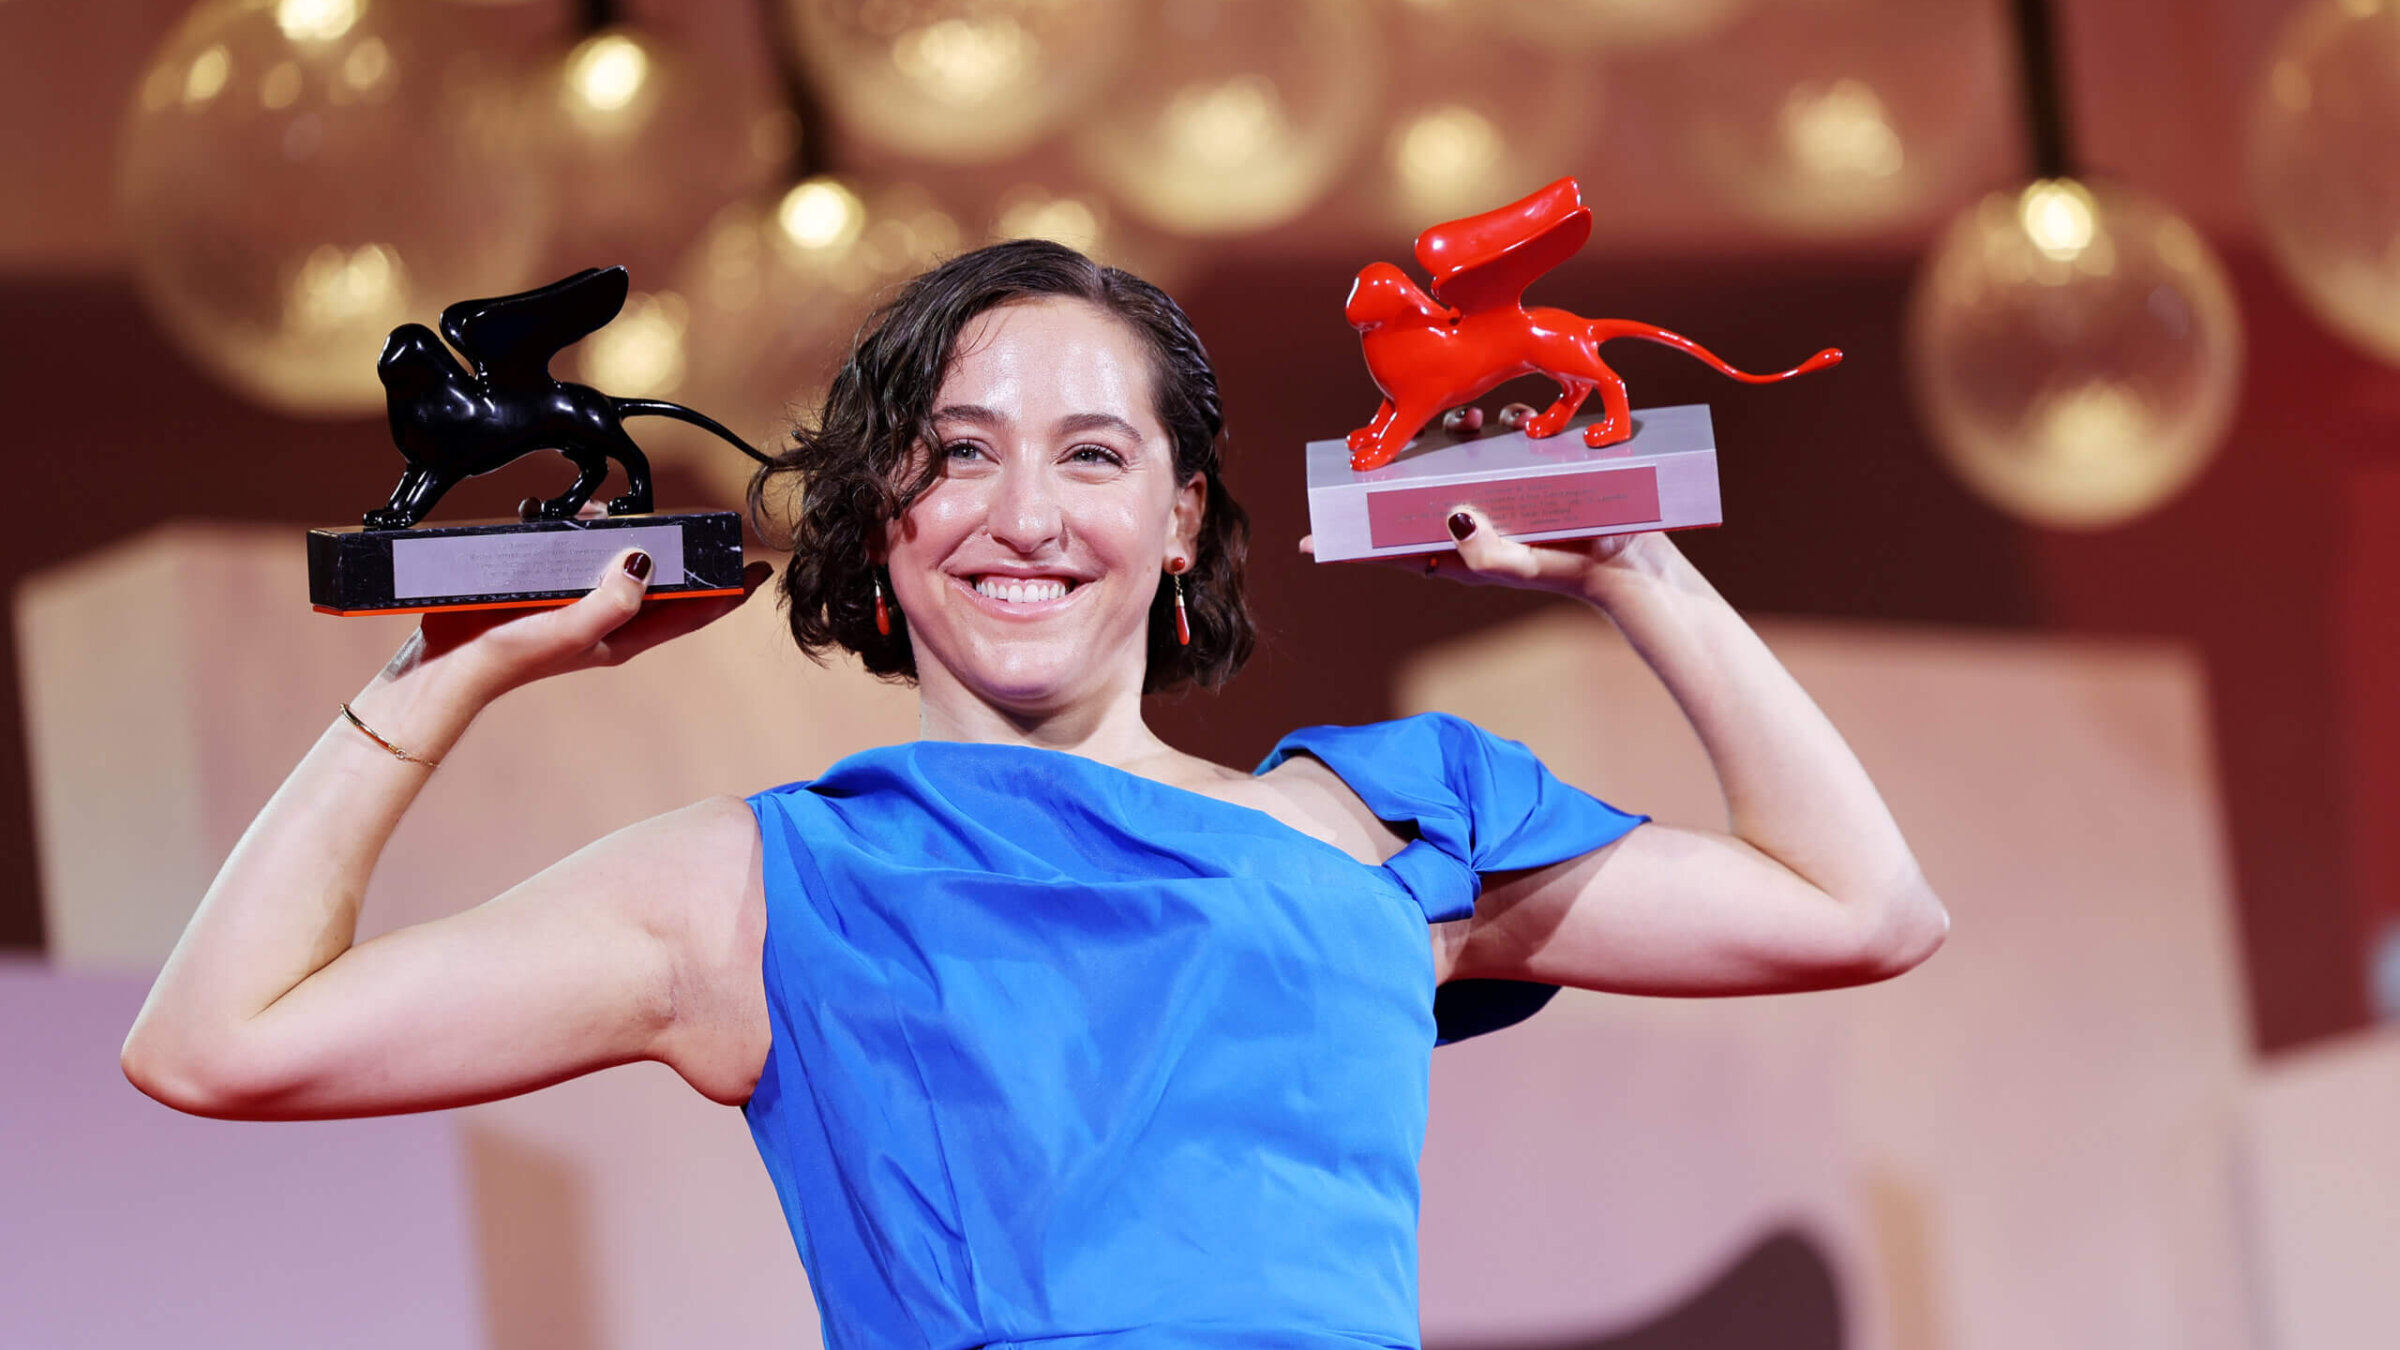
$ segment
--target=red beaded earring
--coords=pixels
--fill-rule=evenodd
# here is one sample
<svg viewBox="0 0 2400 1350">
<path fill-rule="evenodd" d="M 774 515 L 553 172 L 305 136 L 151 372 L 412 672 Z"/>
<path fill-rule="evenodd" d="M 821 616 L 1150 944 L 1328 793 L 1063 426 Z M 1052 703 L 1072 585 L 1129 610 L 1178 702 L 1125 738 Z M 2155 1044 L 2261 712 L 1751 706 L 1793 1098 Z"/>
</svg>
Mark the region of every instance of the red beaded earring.
<svg viewBox="0 0 2400 1350">
<path fill-rule="evenodd" d="M 891 634 L 891 621 L 885 595 L 878 576 L 871 573 L 871 581 L 873 588 L 875 626 L 879 635 L 887 637 Z"/>
<path fill-rule="evenodd" d="M 1189 564 L 1181 558 L 1174 560 L 1169 572 L 1174 594 L 1176 632 L 1179 645 L 1188 646 L 1191 640 L 1191 632 L 1185 602 L 1185 597 L 1181 574 Z"/>
</svg>

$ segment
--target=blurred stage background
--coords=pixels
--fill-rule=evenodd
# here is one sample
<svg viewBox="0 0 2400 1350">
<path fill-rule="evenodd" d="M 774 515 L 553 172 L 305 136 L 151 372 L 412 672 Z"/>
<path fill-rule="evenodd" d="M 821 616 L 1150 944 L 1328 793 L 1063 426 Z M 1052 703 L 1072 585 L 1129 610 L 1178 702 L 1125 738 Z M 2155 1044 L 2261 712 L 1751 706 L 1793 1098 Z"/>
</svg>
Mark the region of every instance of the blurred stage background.
<svg viewBox="0 0 2400 1350">
<path fill-rule="evenodd" d="M 1680 541 L 1853 735 L 1958 917 L 1950 948 L 1892 987 L 1709 1006 L 1573 997 L 1520 1030 L 1439 1055 L 1423 1243 L 1431 1346 L 2382 1347 L 2400 1339 L 2400 1040 L 2400 700 L 2400 7 L 2383 0 L 728 0 L 478 3 L 389 0 L 0 0 L 0 405 L 12 417 L 0 668 L 0 1193 L 0 1344 L 648 1346 L 814 1343 L 804 1281 L 737 1118 L 640 1069 L 446 1117 L 323 1126 L 216 1126 L 154 1108 L 115 1076 L 114 1043 L 217 860 L 333 707 L 379 667 L 406 623 L 319 619 L 301 595 L 299 532 L 380 505 L 398 471 L 370 371 L 383 332 L 454 301 L 625 261 L 640 295 L 560 367 L 615 392 L 686 400 L 767 439 L 880 289 L 932 257 L 1013 233 L 1061 236 L 1160 280 L 1185 303 L 1220 368 L 1232 431 L 1228 480 L 1253 514 L 1262 653 L 1226 695 L 1159 699 L 1153 718 L 1179 745 L 1246 764 L 1291 726 L 1445 707 L 1530 742 L 1574 781 L 1661 817 L 1713 821 L 1716 804 L 1689 734 L 1600 622 L 1540 600 L 1304 561 L 1300 444 L 1359 424 L 1375 400 L 1339 305 L 1358 265 L 1406 258 L 1415 230 L 1576 173 L 1599 217 L 1586 253 L 1537 288 L 1542 302 L 1674 327 L 1752 369 L 1841 345 L 1841 370 L 1771 390 L 1739 388 L 1659 348 L 1612 347 L 1638 406 L 1710 402 L 1721 443 L 1727 525 Z M 370 932 L 471 903 L 606 829 L 709 792 L 756 790 L 913 728 L 906 694 L 799 660 L 762 604 L 703 640 L 502 705 L 412 815 L 368 910 Z M 662 506 L 731 503 L 744 460 L 651 422 Z M 560 477 L 535 460 L 458 491 L 441 515 L 495 514 Z"/>
</svg>

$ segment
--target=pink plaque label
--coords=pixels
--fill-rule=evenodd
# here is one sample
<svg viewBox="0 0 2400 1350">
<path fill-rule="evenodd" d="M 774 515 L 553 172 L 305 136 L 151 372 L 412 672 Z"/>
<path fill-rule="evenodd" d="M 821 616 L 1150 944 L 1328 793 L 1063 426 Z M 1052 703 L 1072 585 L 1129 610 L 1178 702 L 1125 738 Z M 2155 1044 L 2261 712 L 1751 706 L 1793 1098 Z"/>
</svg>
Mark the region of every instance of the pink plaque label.
<svg viewBox="0 0 2400 1350">
<path fill-rule="evenodd" d="M 1367 498 L 1371 548 L 1451 543 L 1446 521 L 1449 514 L 1463 504 L 1478 508 L 1506 534 L 1518 535 L 1651 522 L 1661 519 L 1656 471 L 1653 466 L 1490 480 L 1444 486 L 1373 491 Z"/>
</svg>

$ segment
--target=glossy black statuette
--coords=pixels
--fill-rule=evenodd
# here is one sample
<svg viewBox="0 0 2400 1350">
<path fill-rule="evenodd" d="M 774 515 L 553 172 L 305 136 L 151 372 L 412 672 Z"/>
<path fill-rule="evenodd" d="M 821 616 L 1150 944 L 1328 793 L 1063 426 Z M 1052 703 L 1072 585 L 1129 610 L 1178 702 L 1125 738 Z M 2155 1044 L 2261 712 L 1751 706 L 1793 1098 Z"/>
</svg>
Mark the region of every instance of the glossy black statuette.
<svg viewBox="0 0 2400 1350">
<path fill-rule="evenodd" d="M 312 529 L 307 538 L 311 605 L 324 614 L 361 615 L 520 608 L 565 604 L 586 593 L 631 549 L 651 559 L 645 601 L 744 595 L 742 519 L 730 510 L 653 513 L 650 463 L 622 425 L 630 415 L 665 416 L 698 425 L 763 463 L 771 461 L 718 423 L 682 405 L 650 399 L 622 399 L 552 376 L 548 365 L 559 351 L 608 324 L 628 299 L 629 280 L 623 267 L 586 270 L 534 291 L 452 304 L 440 315 L 440 334 L 418 323 L 394 328 L 378 362 L 393 437 L 408 465 L 387 506 L 366 513 L 363 526 Z M 565 456 L 578 470 L 574 484 L 555 499 L 527 499 L 514 520 L 418 523 L 454 485 L 545 449 Z M 581 514 L 610 472 L 610 461 L 623 465 L 627 486 L 602 515 Z"/>
<path fill-rule="evenodd" d="M 630 291 L 627 272 L 618 266 L 584 271 L 525 293 L 453 303 L 440 315 L 441 335 L 473 364 L 464 369 L 431 329 L 412 322 L 393 329 L 378 361 L 394 443 L 409 463 L 387 506 L 366 513 L 363 524 L 372 531 L 415 526 L 447 491 L 465 478 L 490 473 L 536 451 L 555 450 L 575 465 L 579 476 L 563 495 L 526 504 L 525 520 L 572 520 L 606 479 L 611 458 L 625 467 L 627 490 L 607 504 L 611 516 L 648 513 L 653 509 L 648 459 L 621 424 L 628 416 L 663 416 L 700 426 L 763 463 L 769 459 L 714 420 L 686 407 L 658 400 L 613 398 L 590 386 L 558 380 L 548 363 L 561 350 L 606 325 L 620 311 Z"/>
</svg>

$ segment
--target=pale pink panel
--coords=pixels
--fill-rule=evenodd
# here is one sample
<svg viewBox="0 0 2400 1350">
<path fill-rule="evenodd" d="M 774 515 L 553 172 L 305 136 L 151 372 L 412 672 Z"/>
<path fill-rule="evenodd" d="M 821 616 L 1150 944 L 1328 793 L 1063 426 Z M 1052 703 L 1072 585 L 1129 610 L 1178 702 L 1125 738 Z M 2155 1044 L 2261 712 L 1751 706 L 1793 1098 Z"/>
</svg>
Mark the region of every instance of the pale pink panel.
<svg viewBox="0 0 2400 1350">
<path fill-rule="evenodd" d="M 1742 1184 L 1764 1214 L 1830 1161 L 1844 1169 L 1859 1244 L 1844 1252 L 1859 1346 L 1951 1350 L 2217 1349 L 2248 1345 L 2251 1322 L 2232 1190 L 2231 1133 L 2248 1062 L 2225 862 L 2197 662 L 2179 649 L 1849 625 L 1774 623 L 1765 636 L 1859 751 L 1956 919 L 1951 943 L 1925 967 L 1889 984 L 1840 993 L 1692 1006 L 1683 1015 L 1753 1051 L 1693 1060 L 1687 1082 L 1721 1093 L 1744 1071 L 1755 1110 L 1690 1114 L 1679 1167 L 1704 1177 L 1770 1171 Z M 1660 685 L 1602 618 L 1563 610 L 1441 649 L 1400 675 L 1401 706 L 1452 710 L 1530 744 L 1568 779 L 1661 820 L 1723 827 L 1723 805 L 1697 741 Z M 1644 1263 L 1643 1234 L 1686 1253 L 1707 1232 L 1663 1187 L 1627 1183 L 1602 1164 L 1628 1111 L 1595 1127 L 1563 1119 L 1529 1160 L 1554 1187 L 1553 1208 L 1610 1216 L 1585 1287 L 1627 1299 L 1663 1278 Z M 1820 1027 L 1839 1126 L 1828 1149 L 1787 1153 L 1781 1105 L 1793 1099 L 1764 1071 L 1801 1017 Z M 1491 1053 L 1521 1055 L 1520 1084 L 1587 1074 L 1595 1094 L 1620 1077 L 1629 1039 L 1595 1034 L 1584 1050 L 1538 1041 L 1530 1030 L 1498 1035 Z M 1428 1203 L 1425 1250 L 1541 1247 L 1543 1235 L 1509 1225 L 1445 1233 Z M 1427 1327 L 1490 1306 L 1429 1268 Z M 1471 1103 L 1437 1099 L 1437 1122 L 1452 1113 L 1518 1110 L 1481 1082 Z M 1676 1080 L 1634 1080 L 1671 1100 Z"/>
<path fill-rule="evenodd" d="M 2400 1343 L 2400 1026 L 2366 1032 L 2268 1062 L 2250 1093 L 2246 1124 L 2244 1180 L 2261 1292 L 2262 1350 L 2383 1350 Z"/>
<path fill-rule="evenodd" d="M 136 1093 L 117 1069 L 117 1051 L 147 986 L 138 978 L 64 974 L 27 961 L 0 966 L 0 1254 L 0 1344 L 32 1350 L 270 1350 L 471 1347 L 486 1345 L 479 1308 L 466 1170 L 455 1122 L 442 1116 L 299 1124 L 230 1124 L 179 1115 Z"/>
</svg>

